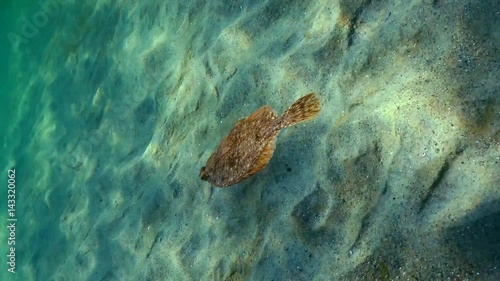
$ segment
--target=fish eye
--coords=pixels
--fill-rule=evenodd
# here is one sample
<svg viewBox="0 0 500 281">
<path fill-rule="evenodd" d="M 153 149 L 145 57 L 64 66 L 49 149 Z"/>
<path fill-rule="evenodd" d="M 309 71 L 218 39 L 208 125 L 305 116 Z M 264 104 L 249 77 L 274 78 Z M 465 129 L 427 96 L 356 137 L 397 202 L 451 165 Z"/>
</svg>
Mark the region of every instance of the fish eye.
<svg viewBox="0 0 500 281">
<path fill-rule="evenodd" d="M 205 172 L 206 167 L 202 167 L 200 171 L 200 176 L 201 180 L 205 181 L 209 178 L 208 177 Z"/>
</svg>

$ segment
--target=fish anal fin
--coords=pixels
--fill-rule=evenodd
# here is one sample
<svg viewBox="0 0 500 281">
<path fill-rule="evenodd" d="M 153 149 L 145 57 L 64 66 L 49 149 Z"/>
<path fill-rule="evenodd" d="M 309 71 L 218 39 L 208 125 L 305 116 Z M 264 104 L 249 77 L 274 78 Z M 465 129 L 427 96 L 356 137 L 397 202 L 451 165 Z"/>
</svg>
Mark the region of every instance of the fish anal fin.
<svg viewBox="0 0 500 281">
<path fill-rule="evenodd" d="M 272 157 L 276 147 L 277 134 L 275 134 L 261 152 L 256 159 L 256 160 L 251 168 L 248 173 L 248 177 L 258 172 L 264 168 L 269 162 Z"/>
</svg>

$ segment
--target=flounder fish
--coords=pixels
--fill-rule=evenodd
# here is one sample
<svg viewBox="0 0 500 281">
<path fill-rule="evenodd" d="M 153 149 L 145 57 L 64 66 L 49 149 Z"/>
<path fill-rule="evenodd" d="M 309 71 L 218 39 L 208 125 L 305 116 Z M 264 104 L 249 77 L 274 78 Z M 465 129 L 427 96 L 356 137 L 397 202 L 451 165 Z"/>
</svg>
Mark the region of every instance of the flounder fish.
<svg viewBox="0 0 500 281">
<path fill-rule="evenodd" d="M 200 178 L 218 187 L 227 187 L 240 182 L 248 178 L 264 168 L 269 162 L 275 149 L 277 136 L 282 129 L 300 122 L 307 121 L 317 116 L 320 111 L 320 103 L 313 92 L 295 101 L 281 116 L 277 116 L 274 110 L 268 105 L 261 107 L 247 117 L 239 120 L 231 131 L 222 141 L 217 149 L 213 153 L 208 160 L 205 166 L 200 169 Z"/>
</svg>

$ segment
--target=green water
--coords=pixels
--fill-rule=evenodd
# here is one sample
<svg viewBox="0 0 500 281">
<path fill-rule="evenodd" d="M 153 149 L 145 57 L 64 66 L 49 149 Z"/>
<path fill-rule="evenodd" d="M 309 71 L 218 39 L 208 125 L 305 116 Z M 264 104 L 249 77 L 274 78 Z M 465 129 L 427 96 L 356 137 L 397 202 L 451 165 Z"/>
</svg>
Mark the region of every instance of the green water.
<svg viewBox="0 0 500 281">
<path fill-rule="evenodd" d="M 381 280 L 500 280 L 500 145 L 500 93 L 498 1 L 167 1 L 136 2 L 132 1 L 52 2 L 4 1 L 0 12 L 0 94 L 0 171 L 2 175 L 0 205 L 0 280 Z M 258 174 L 227 188 L 217 188 L 199 178 L 200 170 L 237 122 L 267 104 L 280 116 L 296 99 L 314 91 L 321 104 L 321 113 L 311 120 L 280 131 L 272 159 Z M 9 174 L 15 184 L 15 206 L 9 200 Z M 9 228 L 8 214 L 15 214 L 15 230 Z M 16 263 L 7 263 L 13 254 Z"/>
</svg>

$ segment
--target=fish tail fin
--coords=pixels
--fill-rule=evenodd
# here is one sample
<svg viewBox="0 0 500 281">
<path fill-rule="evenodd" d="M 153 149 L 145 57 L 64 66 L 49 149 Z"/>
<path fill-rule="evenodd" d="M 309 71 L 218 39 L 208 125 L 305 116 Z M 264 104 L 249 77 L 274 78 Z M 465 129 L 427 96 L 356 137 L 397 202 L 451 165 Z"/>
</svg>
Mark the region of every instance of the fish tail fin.
<svg viewBox="0 0 500 281">
<path fill-rule="evenodd" d="M 280 118 L 279 123 L 279 129 L 280 129 L 302 122 L 307 121 L 315 117 L 319 114 L 320 110 L 320 103 L 314 93 L 311 93 L 302 97 L 293 103 L 283 114 Z"/>
</svg>

